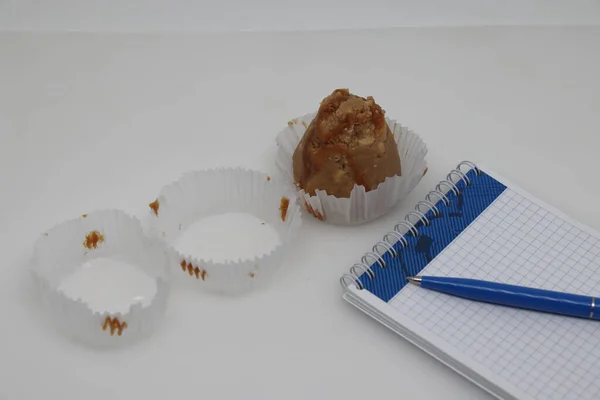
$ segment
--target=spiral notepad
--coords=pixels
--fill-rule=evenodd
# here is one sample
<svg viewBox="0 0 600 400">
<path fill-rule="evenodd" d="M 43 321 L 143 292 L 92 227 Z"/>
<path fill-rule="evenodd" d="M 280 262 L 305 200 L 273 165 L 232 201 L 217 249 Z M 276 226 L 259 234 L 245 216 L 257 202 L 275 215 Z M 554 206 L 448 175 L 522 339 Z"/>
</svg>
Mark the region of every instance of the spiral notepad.
<svg viewBox="0 0 600 400">
<path fill-rule="evenodd" d="M 591 321 L 475 302 L 407 285 L 407 276 L 426 275 L 472 278 L 586 295 L 600 295 L 600 234 L 572 219 L 501 177 L 470 162 L 462 162 L 401 221 L 341 277 L 345 299 L 352 304 L 459 373 L 499 398 L 508 399 L 600 399 L 600 381 L 597 365 L 600 358 L 600 322 Z"/>
</svg>

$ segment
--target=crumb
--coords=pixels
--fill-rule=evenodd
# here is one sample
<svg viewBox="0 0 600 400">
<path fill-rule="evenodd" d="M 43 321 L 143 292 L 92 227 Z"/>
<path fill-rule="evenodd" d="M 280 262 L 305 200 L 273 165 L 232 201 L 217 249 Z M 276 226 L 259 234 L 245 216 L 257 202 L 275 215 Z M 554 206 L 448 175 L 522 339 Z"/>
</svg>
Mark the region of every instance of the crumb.
<svg viewBox="0 0 600 400">
<path fill-rule="evenodd" d="M 162 233 L 163 238 L 164 237 L 166 237 L 166 233 L 164 230 Z"/>
<path fill-rule="evenodd" d="M 82 216 L 81 214 L 82 218 L 87 218 L 88 214 L 82 214 Z"/>
<path fill-rule="evenodd" d="M 158 216 L 158 212 L 160 204 L 157 198 L 155 201 L 149 204 L 149 206 L 153 211 L 156 216 Z"/>
<path fill-rule="evenodd" d="M 289 124 L 287 125 L 291 127 L 292 125 L 297 124 L 297 119 L 293 119 L 289 121 L 288 122 L 287 124 Z"/>
<path fill-rule="evenodd" d="M 255 273 L 254 272 L 250 272 L 249 275 L 250 278 L 254 278 L 255 277 Z"/>
<path fill-rule="evenodd" d="M 261 222 L 261 225 L 265 225 L 266 223 L 265 222 Z"/>
<path fill-rule="evenodd" d="M 288 198 L 284 197 L 282 197 L 280 202 L 280 206 L 279 210 L 281 211 L 281 220 L 285 222 L 287 215 L 288 208 L 290 203 L 290 201 Z"/>
<path fill-rule="evenodd" d="M 44 236 L 48 236 L 49 234 L 48 233 L 44 233 Z"/>
<path fill-rule="evenodd" d="M 96 231 L 92 231 L 86 235 L 86 239 L 83 243 L 84 247 L 88 248 L 89 249 L 97 249 L 99 244 L 104 242 L 104 237 L 100 232 Z"/>
<path fill-rule="evenodd" d="M 267 182 L 271 180 L 270 176 L 267 175 L 267 179 L 266 177 Z"/>
<path fill-rule="evenodd" d="M 322 221 L 326 220 L 325 219 L 324 215 L 320 212 L 313 209 L 311 205 L 306 200 L 305 202 L 305 206 L 307 210 L 310 214 L 314 216 L 318 219 Z"/>
<path fill-rule="evenodd" d="M 308 127 L 308 126 L 305 121 L 302 121 L 302 124 L 306 130 Z"/>
<path fill-rule="evenodd" d="M 183 229 L 182 228 L 182 224 L 180 222 L 179 226 L 179 230 Z"/>
<path fill-rule="evenodd" d="M 428 168 L 427 166 L 424 170 L 423 175 L 423 176 L 428 172 Z"/>
<path fill-rule="evenodd" d="M 200 279 L 205 280 L 207 276 L 207 274 L 206 270 L 201 269 L 197 266 L 192 266 L 194 265 L 190 262 L 186 262 L 186 260 L 185 259 L 180 262 L 181 269 L 185 272 L 187 271 L 190 276 L 194 276 L 197 278 L 195 279 Z"/>
<path fill-rule="evenodd" d="M 121 336 L 124 329 L 128 327 L 127 323 L 125 321 L 121 322 L 117 317 L 111 319 L 111 317 L 107 316 L 102 327 L 103 330 L 106 330 L 109 326 L 110 328 L 110 335 L 113 336 L 116 330 L 118 336 Z"/>
</svg>

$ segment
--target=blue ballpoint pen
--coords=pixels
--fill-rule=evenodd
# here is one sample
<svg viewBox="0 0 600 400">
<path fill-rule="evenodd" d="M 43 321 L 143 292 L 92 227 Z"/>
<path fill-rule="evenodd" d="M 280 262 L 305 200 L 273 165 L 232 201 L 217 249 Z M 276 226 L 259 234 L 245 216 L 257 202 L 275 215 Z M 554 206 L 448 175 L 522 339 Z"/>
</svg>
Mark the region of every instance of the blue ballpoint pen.
<svg viewBox="0 0 600 400">
<path fill-rule="evenodd" d="M 581 318 L 600 320 L 600 310 L 596 310 L 596 298 L 592 297 L 533 288 L 479 280 L 448 277 L 420 276 L 418 277 L 408 277 L 409 282 L 431 290 L 471 300 L 512 307 Z"/>
</svg>

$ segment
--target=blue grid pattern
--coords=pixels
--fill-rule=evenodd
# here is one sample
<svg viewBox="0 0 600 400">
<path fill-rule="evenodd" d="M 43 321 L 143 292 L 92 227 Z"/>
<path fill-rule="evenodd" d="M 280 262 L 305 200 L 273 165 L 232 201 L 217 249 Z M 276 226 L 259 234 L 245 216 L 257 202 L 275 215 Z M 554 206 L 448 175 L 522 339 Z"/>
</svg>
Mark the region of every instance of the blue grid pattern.
<svg viewBox="0 0 600 400">
<path fill-rule="evenodd" d="M 395 257 L 389 251 L 381 255 L 387 268 L 381 268 L 378 263 L 374 263 L 370 266 L 376 276 L 373 280 L 366 274 L 362 274 L 359 278 L 365 289 L 369 291 L 382 300 L 386 302 L 396 295 L 407 283 L 407 277 L 416 275 L 434 258 L 441 252 L 505 190 L 506 186 L 484 173 L 477 175 L 473 169 L 466 174 L 472 183 L 469 187 L 461 181 L 456 184 L 460 193 L 457 197 L 451 190 L 446 195 L 451 203 L 447 206 L 440 200 L 435 204 L 441 215 L 435 216 L 433 211 L 429 211 L 425 214 L 431 223 L 428 227 L 420 221 L 415 225 L 419 233 L 419 237 L 415 237 L 410 233 L 406 233 L 404 237 L 408 243 L 407 248 L 403 247 L 401 242 L 395 243 L 394 248 L 399 255 Z"/>
</svg>

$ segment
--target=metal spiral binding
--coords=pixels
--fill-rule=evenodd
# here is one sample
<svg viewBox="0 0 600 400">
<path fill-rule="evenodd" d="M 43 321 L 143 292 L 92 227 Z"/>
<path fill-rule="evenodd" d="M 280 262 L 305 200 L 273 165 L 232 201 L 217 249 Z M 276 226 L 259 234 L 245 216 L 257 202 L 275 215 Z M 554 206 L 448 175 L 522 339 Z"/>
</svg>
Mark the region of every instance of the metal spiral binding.
<svg viewBox="0 0 600 400">
<path fill-rule="evenodd" d="M 460 195 L 460 191 L 456 185 L 460 180 L 469 187 L 472 183 L 470 178 L 460 169 L 465 166 L 475 171 L 475 174 L 479 176 L 481 172 L 475 164 L 469 161 L 462 161 L 447 175 L 445 180 L 440 181 L 433 190 L 428 193 L 425 200 L 420 201 L 415 205 L 415 209 L 407 213 L 403 221 L 398 222 L 394 227 L 394 230 L 385 234 L 382 241 L 378 241 L 373 247 L 371 252 L 366 253 L 361 259 L 361 262 L 355 264 L 350 268 L 349 273 L 343 274 L 340 280 L 341 286 L 345 289 L 353 283 L 358 290 L 365 289 L 359 278 L 365 272 L 370 279 L 375 279 L 376 274 L 370 266 L 377 263 L 381 269 L 386 268 L 386 264 L 382 257 L 388 251 L 396 258 L 399 254 L 394 246 L 397 242 L 401 243 L 402 247 L 407 247 L 408 243 L 401 232 L 401 228 L 406 228 L 414 237 L 418 237 L 419 233 L 415 225 L 420 220 L 425 226 L 429 226 L 431 222 L 425 215 L 428 211 L 432 211 L 436 217 L 441 213 L 435 205 L 436 201 L 442 201 L 446 206 L 450 205 L 450 201 L 448 197 L 442 189 L 446 188 L 456 196 Z M 414 222 L 411 221 L 411 217 L 416 218 Z M 395 241 L 391 241 L 390 238 L 395 238 Z"/>
</svg>

